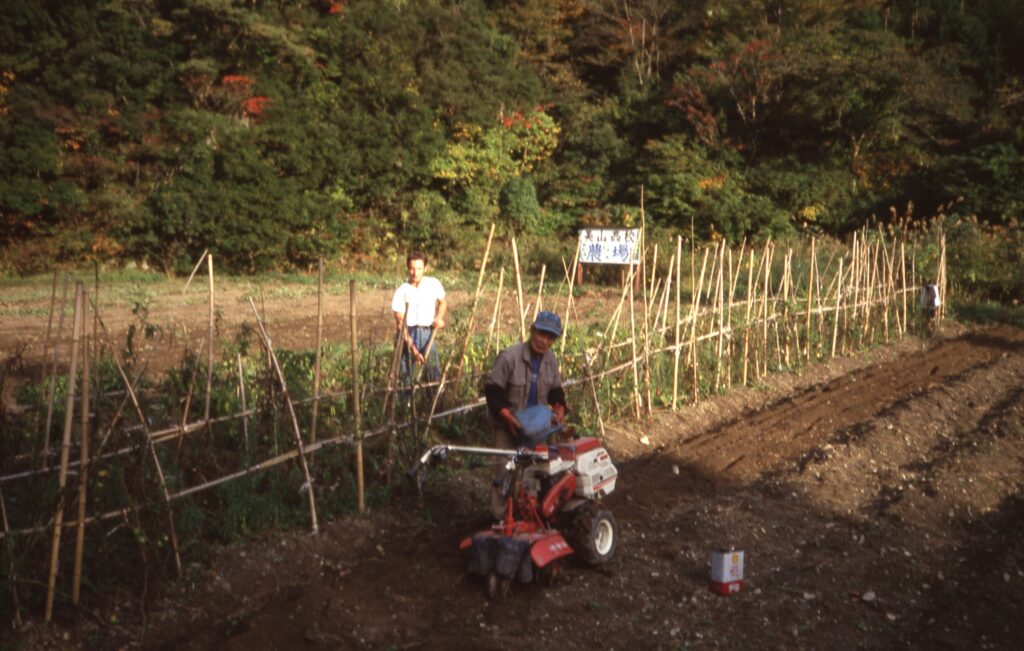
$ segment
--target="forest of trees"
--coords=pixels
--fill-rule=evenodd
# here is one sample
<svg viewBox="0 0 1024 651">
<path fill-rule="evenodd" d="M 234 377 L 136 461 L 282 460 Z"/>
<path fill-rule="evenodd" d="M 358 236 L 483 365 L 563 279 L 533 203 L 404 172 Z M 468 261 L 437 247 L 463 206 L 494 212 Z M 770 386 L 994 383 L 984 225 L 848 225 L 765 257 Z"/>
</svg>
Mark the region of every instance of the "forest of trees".
<svg viewBox="0 0 1024 651">
<path fill-rule="evenodd" d="M 1003 225 L 1020 217 L 1024 194 L 1024 0 L 93 0 L 5 0 L 0 32 L 0 273 L 29 273 L 60 261 L 137 261 L 170 272 L 184 270 L 209 246 L 226 267 L 239 271 L 308 267 L 318 255 L 366 261 L 418 244 L 449 257 L 450 264 L 495 221 L 505 233 L 567 237 L 578 225 L 637 225 L 642 187 L 645 217 L 652 228 L 694 228 L 700 237 L 738 238 L 799 230 L 840 234 L 873 215 L 933 214 L 938 205 L 958 201 L 951 210 Z"/>
</svg>

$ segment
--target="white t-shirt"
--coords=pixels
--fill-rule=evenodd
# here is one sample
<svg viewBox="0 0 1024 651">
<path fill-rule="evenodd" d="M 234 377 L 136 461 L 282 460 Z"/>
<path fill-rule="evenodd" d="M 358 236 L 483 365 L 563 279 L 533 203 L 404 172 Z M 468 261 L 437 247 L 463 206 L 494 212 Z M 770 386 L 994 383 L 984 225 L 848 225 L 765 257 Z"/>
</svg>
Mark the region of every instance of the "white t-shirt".
<svg viewBox="0 0 1024 651">
<path fill-rule="evenodd" d="M 395 292 L 392 302 L 392 311 L 399 314 L 406 313 L 406 305 L 408 302 L 408 311 L 406 321 L 406 326 L 431 326 L 435 319 L 437 301 L 444 299 L 446 294 L 441 283 L 435 277 L 425 276 L 420 280 L 419 286 L 415 287 L 406 281 Z"/>
</svg>

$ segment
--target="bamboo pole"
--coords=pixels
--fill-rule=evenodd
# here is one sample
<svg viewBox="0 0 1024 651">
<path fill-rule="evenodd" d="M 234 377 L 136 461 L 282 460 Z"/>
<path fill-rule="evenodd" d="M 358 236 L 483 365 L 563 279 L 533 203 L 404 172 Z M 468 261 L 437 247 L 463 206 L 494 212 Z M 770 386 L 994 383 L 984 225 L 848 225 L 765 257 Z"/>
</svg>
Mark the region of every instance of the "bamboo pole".
<svg viewBox="0 0 1024 651">
<path fill-rule="evenodd" d="M 863 316 L 864 322 L 861 335 L 862 339 L 862 346 L 865 339 L 873 341 L 874 328 L 871 319 L 871 309 L 874 292 L 874 287 L 876 280 L 876 268 L 878 255 L 877 250 L 877 243 L 873 248 L 869 243 L 865 250 L 867 256 L 865 281 L 866 285 Z"/>
<path fill-rule="evenodd" d="M 100 369 L 101 347 L 99 343 L 98 330 L 99 329 L 97 316 L 94 312 L 93 317 L 92 343 L 94 359 L 93 360 L 93 367 L 98 375 Z M 92 300 L 98 305 L 100 304 L 100 288 L 98 268 L 98 261 L 94 261 L 94 288 Z M 97 384 L 97 391 L 100 389 L 99 384 Z"/>
<path fill-rule="evenodd" d="M 805 341 L 804 358 L 809 362 L 811 355 L 812 310 L 812 305 L 814 301 L 815 280 L 814 277 L 816 265 L 816 258 L 815 237 L 811 238 L 811 260 L 808 273 L 807 298 L 807 304 L 805 328 Z"/>
<path fill-rule="evenodd" d="M 241 357 L 240 353 L 236 353 L 237 368 L 239 385 L 240 402 L 243 414 L 248 411 L 243 369 Z M 249 452 L 249 442 L 248 419 L 247 415 L 242 417 L 243 438 L 246 452 Z"/>
<path fill-rule="evenodd" d="M 819 312 L 818 325 L 818 344 L 816 347 L 815 354 L 817 358 L 823 357 L 824 351 L 824 339 L 825 335 L 824 330 L 825 327 L 824 322 L 822 286 L 821 279 L 822 277 L 816 257 L 812 261 L 816 281 L 815 284 L 815 300 L 816 308 Z M 830 255 L 829 259 L 825 266 L 826 272 L 831 269 L 831 264 L 836 252 L 834 250 Z M 832 281 L 835 282 L 835 277 Z"/>
<path fill-rule="evenodd" d="M 44 341 L 43 352 L 44 359 L 47 354 L 50 350 L 52 329 L 54 312 L 56 300 L 56 292 L 59 274 L 58 270 L 54 269 L 52 281 L 51 294 L 46 333 Z M 45 366 L 41 366 L 42 376 L 39 378 L 41 382 L 46 378 Z"/>
<path fill-rule="evenodd" d="M 569 322 L 570 308 L 573 303 L 573 294 L 575 286 L 576 271 L 578 267 L 579 253 L 579 247 L 577 246 L 575 251 L 571 274 L 567 281 L 568 290 L 567 295 L 567 300 L 565 312 L 566 316 L 562 334 L 559 343 L 559 353 L 564 352 L 564 348 L 568 333 L 569 327 Z"/>
<path fill-rule="evenodd" d="M 392 484 L 393 459 L 394 453 L 393 446 L 394 442 L 396 406 L 401 381 L 399 377 L 401 365 L 401 358 L 404 345 L 404 334 L 407 328 L 408 302 L 406 302 L 400 324 L 395 333 L 392 358 L 388 376 L 388 384 L 382 410 L 387 416 L 389 425 L 385 439 L 386 455 L 385 463 L 386 471 L 386 483 L 389 488 Z"/>
<path fill-rule="evenodd" d="M 784 353 L 785 367 L 789 368 L 791 365 L 791 357 L 790 353 L 791 341 L 790 314 L 789 303 L 791 296 L 791 267 L 793 253 L 792 248 L 789 248 L 784 258 L 782 285 L 783 304 L 782 311 L 782 325 L 784 340 Z M 776 336 L 778 336 L 778 328 L 776 328 Z"/>
<path fill-rule="evenodd" d="M 745 387 L 748 383 L 749 334 L 752 326 L 750 320 L 752 304 L 755 299 L 756 288 L 753 281 L 754 258 L 755 254 L 753 244 L 749 254 L 748 272 L 746 290 L 746 299 L 743 342 L 742 383 Z"/>
<path fill-rule="evenodd" d="M 843 293 L 843 266 L 844 258 L 840 256 L 837 280 L 835 310 L 835 316 L 833 324 L 833 329 L 831 351 L 830 358 L 834 358 L 836 353 L 838 329 L 840 318 L 840 310 Z M 845 308 L 842 313 L 845 315 Z"/>
<path fill-rule="evenodd" d="M 463 364 L 472 332 L 483 281 L 485 275 L 495 229 L 495 225 L 492 223 L 490 229 L 480 270 L 478 276 L 476 288 L 464 339 L 460 350 L 456 376 L 456 383 L 462 380 L 463 368 Z M 516 251 L 515 256 L 515 262 L 518 275 L 518 254 Z M 515 241 L 513 238 L 513 247 L 515 252 Z M 521 298 L 521 285 L 520 287 L 520 300 Z"/>
<path fill-rule="evenodd" d="M 72 605 L 79 605 L 85 530 L 84 526 L 87 503 L 87 484 L 89 460 L 90 429 L 89 425 L 90 413 L 90 342 L 88 334 L 84 334 L 82 345 L 82 388 L 80 430 L 80 460 L 78 494 L 78 524 L 76 528 L 76 542 L 74 558 L 72 597 Z M 83 331 L 86 326 L 85 318 L 89 315 L 86 303 L 83 298 Z"/>
<path fill-rule="evenodd" d="M 14 555 L 11 540 L 11 533 L 2 488 L 0 488 L 0 516 L 2 516 L 2 523 L 6 553 L 8 562 L 8 583 L 14 608 L 15 624 L 19 629 L 23 624 L 21 613 L 20 602 L 17 589 L 18 580 L 17 570 L 14 561 Z"/>
<path fill-rule="evenodd" d="M 317 315 L 316 343 L 314 365 L 313 390 L 313 398 L 310 428 L 310 444 L 316 443 L 317 437 L 319 403 L 322 368 L 323 314 L 323 255 L 318 257 Z"/>
<path fill-rule="evenodd" d="M 944 319 L 946 314 L 948 299 L 947 276 L 947 260 L 946 237 L 944 231 L 940 230 L 940 247 L 939 270 L 939 281 L 938 285 L 940 297 L 940 304 L 938 312 L 939 319 Z"/>
<path fill-rule="evenodd" d="M 896 267 L 897 240 L 894 235 L 893 244 L 888 262 L 889 296 L 893 312 L 895 332 L 896 336 L 900 336 L 902 332 L 901 314 L 899 308 L 899 292 L 896 288 L 896 279 L 898 275 L 898 271 Z"/>
<path fill-rule="evenodd" d="M 596 387 L 588 351 L 584 348 L 583 355 L 584 365 L 586 376 L 594 404 L 602 440 L 605 438 L 606 434 L 602 413 L 602 408 Z M 568 275 L 569 271 L 563 259 L 563 266 L 564 272 Z M 571 305 L 573 312 L 576 314 L 576 306 L 574 302 Z M 580 320 L 577 313 L 577 322 L 581 321 Z"/>
<path fill-rule="evenodd" d="M 546 264 L 542 264 L 539 283 L 538 284 L 538 288 L 536 301 L 533 312 L 532 321 L 535 321 L 537 314 L 541 311 L 543 290 L 546 271 Z M 570 285 L 571 287 L 571 280 Z"/>
<path fill-rule="evenodd" d="M 182 417 L 179 425 L 184 428 L 189 421 L 191 404 L 194 392 L 196 377 L 198 370 L 198 365 L 199 355 L 197 350 L 196 357 L 193 366 L 182 412 Z M 184 439 L 182 438 L 178 441 L 177 454 L 180 454 Z M 203 349 L 204 341 L 199 345 L 199 350 Z"/>
<path fill-rule="evenodd" d="M 856 325 L 856 304 L 858 296 L 858 285 L 857 280 L 859 276 L 858 268 L 859 266 L 859 254 L 856 249 L 856 232 L 854 235 L 855 239 L 851 254 L 850 267 L 846 277 L 848 285 L 852 284 L 852 289 L 845 291 L 843 295 L 842 308 L 842 313 L 841 353 L 845 355 L 847 351 L 847 342 L 851 318 Z M 845 256 L 839 260 L 841 265 L 845 259 Z M 851 300 L 852 298 L 853 306 L 850 306 Z"/>
<path fill-rule="evenodd" d="M 681 273 L 682 261 L 681 257 L 682 249 L 681 236 L 677 235 L 676 257 L 678 261 L 676 268 L 675 320 L 673 362 L 673 380 L 672 411 L 677 411 L 678 397 L 679 375 L 680 347 L 681 347 L 680 334 L 681 304 Z"/>
<path fill-rule="evenodd" d="M 157 454 L 148 422 L 142 410 L 132 383 L 125 372 L 112 343 L 109 331 L 105 325 L 95 303 L 92 303 L 93 314 L 97 317 L 105 339 L 111 351 L 111 357 L 125 386 L 129 398 L 134 408 L 141 427 L 142 427 L 144 440 L 155 469 L 168 515 L 170 539 L 174 556 L 178 576 L 182 576 L 182 568 L 174 519 L 170 496 L 161 464 Z"/>
<path fill-rule="evenodd" d="M 903 316 L 902 323 L 903 327 L 901 335 L 906 336 L 907 328 L 907 281 L 906 274 L 905 251 L 904 242 L 900 242 L 900 260 L 901 270 L 900 274 L 902 287 L 902 306 Z"/>
<path fill-rule="evenodd" d="M 75 287 L 74 302 L 72 343 L 65 411 L 64 427 L 60 455 L 60 469 L 58 481 L 58 497 L 53 521 L 54 525 L 52 537 L 45 610 L 45 621 L 49 623 L 52 619 L 59 560 L 59 556 L 64 510 L 65 492 L 69 459 L 72 427 L 74 418 L 75 385 L 78 368 L 79 352 L 83 318 L 82 299 L 83 288 L 81 282 L 77 282 Z"/>
<path fill-rule="evenodd" d="M 629 293 L 629 289 L 624 282 L 622 288 L 619 302 L 603 333 L 603 341 L 609 343 L 609 350 L 613 341 L 617 335 L 618 326 L 622 311 Z M 633 283 L 633 277 L 634 265 L 630 265 L 630 273 L 628 278 L 628 282 Z M 610 339 L 609 336 L 609 330 L 611 330 Z"/>
<path fill-rule="evenodd" d="M 636 341 L 637 336 L 634 300 L 633 281 L 635 275 L 635 271 L 630 275 L 629 292 L 630 322 L 631 332 L 632 364 L 634 413 L 637 419 L 641 419 L 641 399 L 639 387 L 639 378 L 637 366 L 638 359 Z"/>
<path fill-rule="evenodd" d="M 497 349 L 499 343 L 495 334 L 498 321 L 500 317 L 500 309 L 502 297 L 505 272 L 504 267 L 501 267 L 499 275 L 499 282 L 493 309 L 491 320 L 488 327 L 487 338 L 487 342 L 485 350 L 485 359 L 490 359 L 491 342 L 492 336 L 495 336 L 495 347 Z"/>
<path fill-rule="evenodd" d="M 643 402 L 644 411 L 649 416 L 651 412 L 652 400 L 650 382 L 650 335 L 649 320 L 650 316 L 649 301 L 650 301 L 646 278 L 642 278 L 642 298 L 644 307 L 643 324 L 643 335 L 644 339 L 643 350 L 644 354 L 643 361 L 644 389 L 646 398 Z M 654 283 L 656 274 L 657 244 L 655 244 L 651 269 L 651 294 L 654 290 Z"/>
<path fill-rule="evenodd" d="M 263 340 L 270 357 L 273 369 L 276 373 L 281 389 L 282 394 L 289 412 L 293 428 L 293 432 L 301 466 L 305 479 L 311 516 L 311 527 L 314 534 L 319 532 L 315 499 L 314 485 L 310 474 L 296 415 L 286 383 L 285 378 L 273 349 L 272 343 L 253 301 L 249 296 L 249 301 Z"/>
<path fill-rule="evenodd" d="M 774 250 L 770 242 L 766 244 L 765 257 L 764 279 L 761 315 L 762 313 L 762 328 L 764 352 L 762 359 L 763 363 L 762 377 L 766 376 L 768 372 L 769 343 L 768 332 L 769 325 L 768 312 L 768 302 L 771 292 L 770 281 L 772 261 Z"/>
<path fill-rule="evenodd" d="M 526 332 L 524 302 L 520 264 L 516 239 L 513 237 L 511 241 L 513 253 L 513 259 L 516 284 L 516 295 L 519 318 L 520 330 L 520 341 L 526 341 Z"/>
<path fill-rule="evenodd" d="M 56 390 L 56 373 L 62 338 L 68 286 L 69 274 L 65 271 L 63 283 L 60 314 L 52 353 L 51 364 L 50 381 L 48 389 L 47 410 L 43 435 L 42 467 L 47 469 L 49 462 L 49 447 L 51 434 L 53 410 Z"/>
<path fill-rule="evenodd" d="M 363 449 L 363 442 L 361 434 L 361 417 L 359 371 L 360 356 L 357 341 L 356 292 L 355 280 L 350 280 L 349 284 L 350 296 L 350 325 L 351 339 L 354 433 L 356 441 L 356 465 L 358 500 L 358 507 L 360 514 L 365 513 L 365 495 Z"/>
<path fill-rule="evenodd" d="M 691 326 L 690 349 L 689 355 L 692 367 L 691 388 L 692 400 L 696 403 L 698 399 L 698 372 L 699 361 L 696 347 L 697 341 L 697 332 L 699 311 L 704 278 L 709 252 L 708 248 L 704 246 L 704 253 L 699 283 L 693 295 L 691 305 Z"/>
<path fill-rule="evenodd" d="M 208 335 L 207 376 L 204 409 L 204 421 L 208 424 L 207 428 L 208 434 L 210 430 L 209 426 L 212 388 L 212 380 L 214 356 L 215 332 L 214 284 L 213 256 L 211 252 L 206 255 L 208 275 L 209 298 L 208 303 Z"/>
<path fill-rule="evenodd" d="M 731 389 L 734 371 L 733 356 L 735 352 L 735 343 L 733 339 L 732 316 L 735 300 L 735 294 L 738 283 L 745 245 L 745 237 L 741 242 L 741 244 L 734 271 L 731 247 L 729 250 L 729 259 L 730 289 L 728 303 L 727 319 L 726 326 L 729 333 L 729 350 L 727 358 L 728 369 L 727 378 L 727 388 Z"/>
<path fill-rule="evenodd" d="M 726 260 L 726 242 L 722 239 L 716 294 L 716 299 L 718 320 L 717 325 L 718 332 L 716 348 L 715 389 L 717 393 L 721 388 L 722 362 L 724 337 L 725 279 L 724 269 Z"/>
</svg>

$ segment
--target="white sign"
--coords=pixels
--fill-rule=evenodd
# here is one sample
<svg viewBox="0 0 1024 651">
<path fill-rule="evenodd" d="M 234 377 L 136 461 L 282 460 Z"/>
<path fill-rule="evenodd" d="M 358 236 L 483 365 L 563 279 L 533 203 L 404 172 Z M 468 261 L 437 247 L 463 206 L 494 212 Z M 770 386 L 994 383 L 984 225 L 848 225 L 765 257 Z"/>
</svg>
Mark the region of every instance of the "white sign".
<svg viewBox="0 0 1024 651">
<path fill-rule="evenodd" d="M 640 238 L 640 229 L 589 228 L 580 230 L 579 237 L 579 262 L 593 264 L 618 264 L 623 265 L 640 263 L 638 242 Z"/>
</svg>

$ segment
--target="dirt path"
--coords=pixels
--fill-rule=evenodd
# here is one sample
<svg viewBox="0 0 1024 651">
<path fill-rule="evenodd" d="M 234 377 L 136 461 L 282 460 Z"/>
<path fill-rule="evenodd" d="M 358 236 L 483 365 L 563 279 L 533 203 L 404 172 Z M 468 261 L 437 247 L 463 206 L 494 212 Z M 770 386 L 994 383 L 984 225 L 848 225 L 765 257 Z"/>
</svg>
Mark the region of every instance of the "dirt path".
<svg viewBox="0 0 1024 651">
<path fill-rule="evenodd" d="M 678 413 L 660 413 L 644 431 L 654 443 L 653 449 L 636 444 L 639 432 L 615 431 L 608 441 L 621 469 L 619 488 L 608 501 L 620 524 L 620 547 L 612 564 L 598 571 L 573 564 L 556 587 L 516 586 L 508 598 L 490 603 L 455 549 L 461 536 L 482 526 L 483 487 L 473 476 L 435 474 L 422 503 L 410 494 L 387 512 L 330 523 L 319 538 L 293 533 L 223 550 L 208 568 L 193 567 L 180 592 L 166 597 L 150 617 L 143 647 L 154 649 L 428 648 L 651 649 L 721 646 L 743 648 L 1017 648 L 1024 630 L 1024 420 L 1024 331 L 1006 327 L 971 332 L 929 344 L 918 344 L 813 369 L 803 378 L 783 378 L 765 392 L 740 392 Z M 729 543 L 746 552 L 746 589 L 736 597 L 719 597 L 707 590 L 710 550 Z M 106 627 L 104 649 L 138 638 L 139 626 Z M 77 634 L 84 638 L 96 625 L 84 623 Z"/>
</svg>

